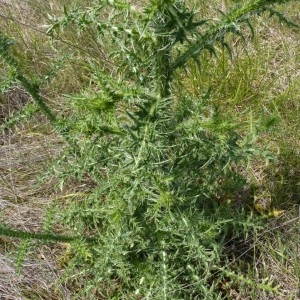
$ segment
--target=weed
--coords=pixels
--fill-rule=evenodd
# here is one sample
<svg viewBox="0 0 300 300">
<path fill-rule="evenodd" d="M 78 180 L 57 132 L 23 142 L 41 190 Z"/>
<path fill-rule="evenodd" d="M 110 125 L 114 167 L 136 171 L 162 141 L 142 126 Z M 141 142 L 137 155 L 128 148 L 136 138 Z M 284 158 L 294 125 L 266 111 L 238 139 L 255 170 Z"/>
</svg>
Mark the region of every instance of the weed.
<svg viewBox="0 0 300 300">
<path fill-rule="evenodd" d="M 222 236 L 246 237 L 250 233 L 254 235 L 261 229 L 260 223 L 247 214 L 244 205 L 238 213 L 225 201 L 233 193 L 242 189 L 247 182 L 239 170 L 249 163 L 254 155 L 263 153 L 254 147 L 257 131 L 251 122 L 242 128 L 237 120 L 223 116 L 214 98 L 214 87 L 209 83 L 206 88 L 194 89 L 186 86 L 184 76 L 190 72 L 201 79 L 203 67 L 208 66 L 203 60 L 222 55 L 221 66 L 224 78 L 227 61 L 225 50 L 233 57 L 233 42 L 235 37 L 246 43 L 248 33 L 254 32 L 251 22 L 253 16 L 268 12 L 289 25 L 294 24 L 270 5 L 280 1 L 252 1 L 232 9 L 218 19 L 202 19 L 183 1 L 160 1 L 156 0 L 142 8 L 125 1 L 102 1 L 89 8 L 69 9 L 65 6 L 63 17 L 54 20 L 48 32 L 53 40 L 71 27 L 80 37 L 91 34 L 95 44 L 104 51 L 98 59 L 88 56 L 87 73 L 90 78 L 90 86 L 79 93 L 67 97 L 72 109 L 67 116 L 56 115 L 39 92 L 38 86 L 26 75 L 9 51 L 9 40 L 2 37 L 1 52 L 13 75 L 13 80 L 19 82 L 30 95 L 58 133 L 64 136 L 69 145 L 52 170 L 63 188 L 66 181 L 90 179 L 93 187 L 83 196 L 58 206 L 62 223 L 71 236 L 27 233 L 2 228 L 2 233 L 17 237 L 72 241 L 67 270 L 73 276 L 65 276 L 78 292 L 77 297 L 120 299 L 221 299 L 224 279 L 251 285 L 255 282 L 224 267 L 224 258 Z M 253 70 L 245 58 L 243 70 L 248 67 L 250 72 L 241 71 L 232 103 L 236 104 L 240 98 L 252 97 L 249 79 Z M 263 291 L 276 293 L 278 288 L 266 280 L 256 285 Z M 219 95 L 228 93 L 228 86 L 225 82 L 217 87 Z"/>
</svg>

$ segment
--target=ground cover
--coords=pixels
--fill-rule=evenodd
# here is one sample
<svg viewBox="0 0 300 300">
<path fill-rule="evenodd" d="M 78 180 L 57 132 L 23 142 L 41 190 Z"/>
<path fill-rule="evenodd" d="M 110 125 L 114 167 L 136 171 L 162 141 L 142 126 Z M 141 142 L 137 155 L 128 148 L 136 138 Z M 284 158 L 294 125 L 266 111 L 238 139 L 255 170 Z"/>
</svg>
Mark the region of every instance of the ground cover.
<svg viewBox="0 0 300 300">
<path fill-rule="evenodd" d="M 241 135 L 252 132 L 256 139 L 256 144 L 269 151 L 274 158 L 266 164 L 261 158 L 255 159 L 250 166 L 246 164 L 238 170 L 248 181 L 244 188 L 233 191 L 229 186 L 226 193 L 221 193 L 216 197 L 221 205 L 242 209 L 252 216 L 264 221 L 263 228 L 239 236 L 229 232 L 224 241 L 226 255 L 221 258 L 225 267 L 230 266 L 216 288 L 228 299 L 297 299 L 299 283 L 299 249 L 297 242 L 299 235 L 299 103 L 299 31 L 268 20 L 265 15 L 258 17 L 254 28 L 257 32 L 254 42 L 248 44 L 247 48 L 242 47 L 240 39 L 235 40 L 235 52 L 231 61 L 226 52 L 219 53 L 214 60 L 204 52 L 200 72 L 195 64 L 190 63 L 183 73 L 177 72 L 176 76 L 182 79 L 179 85 L 174 87 L 178 95 L 188 92 L 196 99 L 211 87 L 214 102 L 226 117 L 223 126 L 238 124 Z M 54 177 L 47 183 L 36 185 L 37 180 L 62 152 L 66 146 L 63 140 L 56 135 L 48 122 L 31 104 L 29 95 L 18 87 L 6 89 L 5 84 L 1 97 L 1 119 L 3 132 L 0 158 L 1 178 L 1 220 L 13 228 L 34 232 L 49 229 L 66 233 L 62 221 L 73 223 L 77 205 L 86 210 L 84 199 L 94 185 L 93 180 L 84 176 L 79 180 L 69 180 L 63 185 Z M 46 12 L 52 15 L 62 13 L 62 2 L 28 1 L 25 6 L 2 2 L 1 30 L 17 41 L 15 53 L 25 73 L 44 78 L 42 93 L 51 108 L 58 114 L 71 115 L 73 107 L 63 94 L 77 94 L 86 89 L 92 94 L 96 79 L 89 78 L 89 66 L 99 60 L 114 72 L 110 59 L 99 46 L 94 31 L 79 37 L 75 28 L 66 28 L 60 38 L 51 43 L 45 34 L 49 20 Z M 89 263 L 89 254 L 85 246 L 70 248 L 67 244 L 32 246 L 29 240 L 21 241 L 5 237 L 1 241 L 1 263 L 5 274 L 11 273 L 11 277 L 3 277 L 0 288 L 1 296 L 11 299 L 75 299 L 81 287 L 74 268 L 69 269 L 74 279 L 63 283 L 63 271 L 67 270 L 77 252 Z M 292 1 L 279 8 L 299 22 L 299 3 Z M 109 299 L 109 288 L 105 297 L 93 286 L 84 288 L 91 292 L 91 297 Z M 213 4 L 203 3 L 203 16 L 216 13 Z M 63 208 L 73 206 L 68 215 L 61 216 L 55 212 L 55 206 Z M 188 109 L 191 102 L 177 101 L 177 105 L 183 110 Z M 6 83 L 7 77 L 6 67 L 4 63 L 0 81 Z M 221 7 L 224 11 L 233 5 L 233 1 L 223 1 Z M 89 222 L 96 220 L 87 215 L 83 216 Z M 88 233 L 93 233 L 95 228 L 84 229 Z M 130 295 L 138 300 L 143 296 Z M 51 66 L 53 74 L 47 74 Z M 91 58 L 86 64 L 85 56 Z M 233 121 L 227 124 L 227 118 Z M 48 82 L 48 77 L 54 78 Z"/>
</svg>

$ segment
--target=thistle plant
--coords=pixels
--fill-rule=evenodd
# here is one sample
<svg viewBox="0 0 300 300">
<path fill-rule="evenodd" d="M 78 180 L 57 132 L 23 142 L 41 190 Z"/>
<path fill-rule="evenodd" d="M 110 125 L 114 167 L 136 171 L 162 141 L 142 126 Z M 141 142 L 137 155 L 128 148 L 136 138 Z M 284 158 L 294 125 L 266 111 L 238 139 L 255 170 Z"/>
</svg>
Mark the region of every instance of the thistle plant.
<svg viewBox="0 0 300 300">
<path fill-rule="evenodd" d="M 185 1 L 169 0 L 154 0 L 140 9 L 126 0 L 108 1 L 103 0 L 82 11 L 77 9 L 70 11 L 65 7 L 63 17 L 55 19 L 48 33 L 54 39 L 69 26 L 78 27 L 78 35 L 93 29 L 97 34 L 99 47 L 103 48 L 111 62 L 87 57 L 92 85 L 80 94 L 68 96 L 73 108 L 70 114 L 59 122 L 40 101 L 38 94 L 16 68 L 16 78 L 38 103 L 55 127 L 59 129 L 62 125 L 69 130 L 59 130 L 76 150 L 68 152 L 64 156 L 73 155 L 71 160 L 58 161 L 61 168 L 56 165 L 56 174 L 62 181 L 74 178 L 81 179 L 88 175 L 95 184 L 84 198 L 59 208 L 63 225 L 77 236 L 84 237 L 83 241 L 74 244 L 68 271 L 75 273 L 68 279 L 80 282 L 78 297 L 89 299 L 203 299 L 221 299 L 220 283 L 225 273 L 222 267 L 222 246 L 219 236 L 229 229 L 243 234 L 256 227 L 242 211 L 238 216 L 225 205 L 221 205 L 218 201 L 224 194 L 240 189 L 246 181 L 236 170 L 257 153 L 253 145 L 253 136 L 240 136 L 237 125 L 223 117 L 213 101 L 209 91 L 203 91 L 203 97 L 194 100 L 187 92 L 176 95 L 174 87 L 177 72 L 184 72 L 190 62 L 195 63 L 201 68 L 201 52 L 206 51 L 217 57 L 218 49 L 227 49 L 230 55 L 234 51 L 226 37 L 231 34 L 247 39 L 243 32 L 246 27 L 252 29 L 251 18 L 256 15 L 268 12 L 289 24 L 293 24 L 281 14 L 275 11 L 272 5 L 288 1 L 251 1 L 223 15 L 220 20 L 203 20 Z M 3 47 L 2 55 L 11 66 L 16 65 Z"/>
</svg>

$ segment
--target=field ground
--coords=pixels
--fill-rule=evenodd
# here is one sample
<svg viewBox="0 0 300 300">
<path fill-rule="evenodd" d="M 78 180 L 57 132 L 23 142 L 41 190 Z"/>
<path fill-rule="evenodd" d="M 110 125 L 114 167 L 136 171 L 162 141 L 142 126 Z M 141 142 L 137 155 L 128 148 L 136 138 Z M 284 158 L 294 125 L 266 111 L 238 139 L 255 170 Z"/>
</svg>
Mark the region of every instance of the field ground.
<svg viewBox="0 0 300 300">
<path fill-rule="evenodd" d="M 241 244 L 228 243 L 228 251 L 236 252 L 236 247 L 241 247 L 243 253 L 237 251 L 232 263 L 246 275 L 258 280 L 264 279 L 278 285 L 278 294 L 266 294 L 254 285 L 237 291 L 233 286 L 227 289 L 229 299 L 257 299 L 296 300 L 300 298 L 300 159 L 300 31 L 266 19 L 263 15 L 255 23 L 257 35 L 246 51 L 241 49 L 231 62 L 227 58 L 212 60 L 203 64 L 203 74 L 191 65 L 189 75 L 183 82 L 195 96 L 201 95 L 211 84 L 215 101 L 228 116 L 234 116 L 242 125 L 249 126 L 251 119 L 265 127 L 256 142 L 263 147 L 267 146 L 276 158 L 267 164 L 258 159 L 252 166 L 243 170 L 249 182 L 255 186 L 255 203 L 252 208 L 254 214 L 270 215 L 265 230 Z M 33 232 L 42 231 L 47 225 L 47 216 L 53 202 L 65 199 L 85 188 L 71 183 L 62 191 L 56 186 L 57 181 L 39 182 L 40 178 L 63 149 L 64 143 L 56 134 L 43 116 L 33 112 L 32 117 L 22 119 L 9 129 L 1 127 L 4 122 L 24 108 L 31 100 L 22 89 L 15 87 L 0 95 L 0 127 L 2 131 L 0 138 L 0 221 L 11 227 Z M 79 92 L 90 83 L 81 57 L 86 50 L 93 58 L 103 54 L 86 36 L 80 39 L 71 31 L 56 45 L 51 45 L 46 34 L 47 14 L 61 13 L 63 4 L 69 1 L 57 0 L 50 1 L 28 0 L 27 4 L 0 0 L 0 30 L 16 40 L 16 55 L 27 74 L 34 74 L 38 77 L 46 71 L 53 61 L 74 52 L 70 45 L 76 42 L 84 49 L 75 53 L 75 63 L 67 61 L 54 80 L 41 91 L 50 106 L 59 112 L 68 109 L 63 94 Z M 40 299 L 66 300 L 74 297 L 72 286 L 64 285 L 61 280 L 68 249 L 67 244 L 41 244 L 0 236 L 0 298 L 9 300 Z M 300 23 L 300 3 L 293 1 L 281 7 L 296 23 Z M 5 65 L 0 62 L 0 82 L 5 82 L 6 70 Z M 252 252 L 252 258 L 246 268 L 243 264 L 242 257 Z M 200 1 L 209 14 L 214 13 L 213 2 L 209 5 Z M 219 7 L 226 8 L 232 1 L 224 0 Z M 57 224 L 57 231 L 62 230 Z"/>
</svg>

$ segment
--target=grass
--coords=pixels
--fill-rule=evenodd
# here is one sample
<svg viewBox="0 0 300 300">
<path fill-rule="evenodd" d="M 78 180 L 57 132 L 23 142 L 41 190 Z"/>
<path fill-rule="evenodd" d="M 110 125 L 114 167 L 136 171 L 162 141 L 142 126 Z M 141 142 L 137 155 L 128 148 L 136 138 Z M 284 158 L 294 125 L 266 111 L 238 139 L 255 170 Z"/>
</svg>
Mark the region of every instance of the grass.
<svg viewBox="0 0 300 300">
<path fill-rule="evenodd" d="M 260 159 L 241 170 L 254 190 L 254 195 L 248 195 L 246 191 L 232 201 L 264 218 L 273 211 L 283 210 L 283 215 L 269 218 L 265 224 L 266 228 L 244 238 L 228 238 L 226 244 L 228 250 L 232 255 L 231 260 L 223 263 L 232 265 L 232 270 L 244 275 L 245 280 L 237 277 L 236 281 L 225 278 L 220 290 L 230 299 L 297 299 L 299 292 L 300 251 L 297 242 L 299 238 L 300 171 L 299 84 L 299 32 L 266 20 L 266 16 L 261 16 L 256 21 L 257 34 L 254 41 L 244 49 L 240 46 L 240 39 L 235 41 L 237 49 L 231 62 L 221 50 L 217 59 L 203 59 L 201 73 L 194 64 L 188 64 L 187 73 L 175 75 L 182 79 L 182 85 L 178 86 L 178 92 L 186 91 L 199 98 L 211 86 L 214 99 L 226 116 L 241 126 L 241 135 L 249 129 L 260 133 L 257 143 L 274 154 L 274 159 L 267 165 Z M 44 117 L 35 112 L 16 124 L 13 129 L 3 131 L 0 149 L 0 200 L 2 221 L 17 228 L 38 232 L 45 224 L 46 209 L 56 202 L 63 208 L 73 201 L 80 200 L 80 195 L 88 192 L 93 184 L 89 178 L 79 182 L 69 180 L 62 191 L 55 189 L 56 180 L 40 186 L 35 185 L 36 179 L 60 153 L 63 143 L 53 132 Z M 78 93 L 87 87 L 92 88 L 84 58 L 87 54 L 93 61 L 107 61 L 106 55 L 99 49 L 92 31 L 89 36 L 78 37 L 75 30 L 67 28 L 62 36 L 52 45 L 44 32 L 49 21 L 46 13 L 55 14 L 62 12 L 63 1 L 52 1 L 48 7 L 44 1 L 32 0 L 22 7 L 16 3 L 7 5 L 0 2 L 1 13 L 10 19 L 0 17 L 1 27 L 5 25 L 5 32 L 17 40 L 16 55 L 28 74 L 35 74 L 37 78 L 43 76 L 54 65 L 58 65 L 58 71 L 51 81 L 45 80 L 42 92 L 50 106 L 59 114 L 71 114 L 71 105 L 63 94 Z M 74 299 L 80 286 L 76 279 L 68 286 L 61 284 L 62 268 L 72 256 L 65 245 L 34 247 L 26 250 L 26 245 L 12 239 L 1 238 L 1 252 L 0 263 L 5 273 L 10 272 L 10 276 L 0 280 L 0 295 L 14 299 Z M 22 111 L 30 101 L 27 95 L 17 88 L 1 95 L 1 121 Z M 216 5 L 225 9 L 231 6 L 233 1 L 211 1 L 209 5 L 203 2 L 205 8 L 202 13 L 211 16 Z M 297 1 L 281 6 L 298 24 L 300 7 Z M 21 270 L 22 279 L 18 273 L 18 255 L 20 247 L 29 252 Z M 261 289 L 261 285 L 278 286 L 277 293 L 266 293 L 267 288 Z M 57 231 L 64 230 L 60 226 L 53 224 Z M 219 202 L 231 201 L 224 196 Z M 4 69 L 0 76 L 2 81 L 6 73 Z M 260 204 L 255 207 L 252 197 Z M 58 282 L 57 286 L 51 285 L 54 281 Z"/>
</svg>

